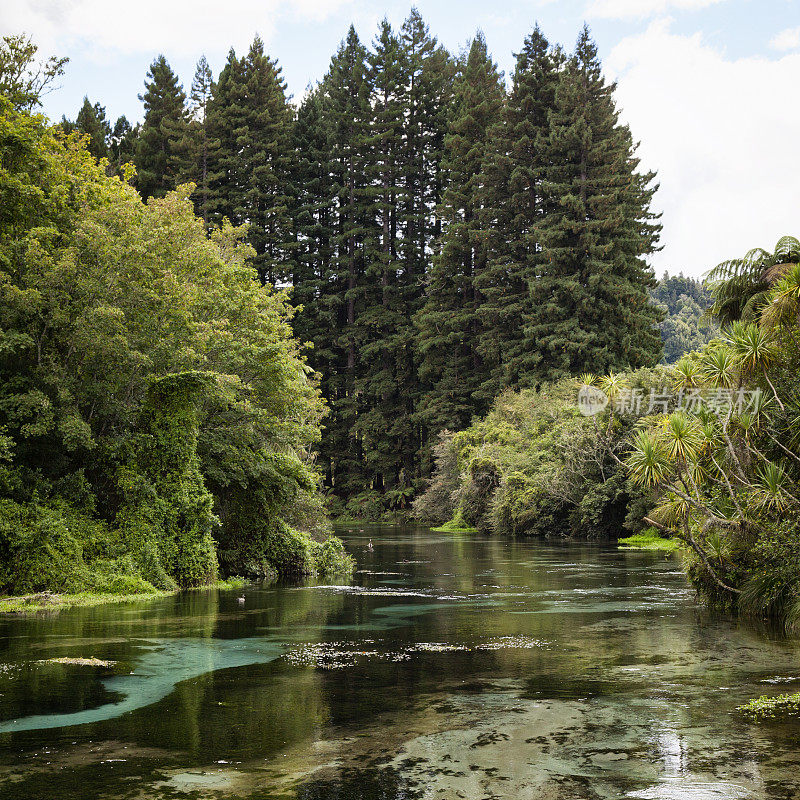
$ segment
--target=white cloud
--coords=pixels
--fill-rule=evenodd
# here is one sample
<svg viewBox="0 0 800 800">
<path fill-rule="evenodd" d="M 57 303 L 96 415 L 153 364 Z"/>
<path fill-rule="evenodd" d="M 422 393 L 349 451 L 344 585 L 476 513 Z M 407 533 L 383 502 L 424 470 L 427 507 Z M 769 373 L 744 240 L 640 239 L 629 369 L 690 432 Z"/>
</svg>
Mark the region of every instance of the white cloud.
<svg viewBox="0 0 800 800">
<path fill-rule="evenodd" d="M 113 0 L 3 0 L 2 26 L 5 30 L 24 31 L 31 34 L 43 53 L 66 52 L 67 48 L 80 45 L 102 61 L 116 54 L 167 52 L 176 56 L 195 55 L 199 52 L 226 52 L 232 43 L 238 50 L 244 49 L 257 30 L 266 41 L 273 35 L 277 18 L 294 18 L 311 21 L 321 21 L 352 0 L 229 0 L 222 5 L 215 0 L 138 0 L 128 13 L 121 13 L 119 4 Z"/>
<path fill-rule="evenodd" d="M 800 47 L 800 27 L 785 29 L 777 34 L 770 42 L 770 46 L 775 49 L 784 51 L 796 49 Z"/>
<path fill-rule="evenodd" d="M 671 10 L 697 10 L 726 0 L 592 0 L 586 12 L 589 17 L 620 19 L 629 18 L 644 18 L 666 13 Z"/>
<path fill-rule="evenodd" d="M 800 148 L 800 105 L 786 100 L 795 96 L 800 80 L 800 52 L 773 59 L 751 57 L 731 60 L 704 41 L 701 35 L 683 36 L 671 33 L 669 20 L 654 21 L 645 32 L 621 40 L 605 63 L 611 75 L 618 79 L 618 100 L 624 120 L 630 124 L 634 137 L 642 141 L 640 152 L 644 166 L 657 170 L 660 187 L 655 204 L 664 212 L 663 251 L 654 258 L 655 268 L 698 275 L 722 260 L 740 255 L 755 246 L 772 248 L 780 235 L 800 233 Z"/>
</svg>

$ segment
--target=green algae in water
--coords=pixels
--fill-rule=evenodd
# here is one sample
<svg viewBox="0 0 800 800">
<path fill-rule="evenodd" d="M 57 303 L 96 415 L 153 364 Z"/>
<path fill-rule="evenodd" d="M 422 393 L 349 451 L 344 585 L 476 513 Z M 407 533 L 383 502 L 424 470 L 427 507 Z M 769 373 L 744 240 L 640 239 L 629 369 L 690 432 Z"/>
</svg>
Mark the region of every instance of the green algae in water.
<svg viewBox="0 0 800 800">
<path fill-rule="evenodd" d="M 800 720 L 800 692 L 792 694 L 784 694 L 776 696 L 763 696 L 754 699 L 736 708 L 742 713 L 756 721 L 793 719 Z"/>
<path fill-rule="evenodd" d="M 283 649 L 280 644 L 263 640 L 214 640 L 170 639 L 145 643 L 133 671 L 126 675 L 117 675 L 101 680 L 105 691 L 121 699 L 92 708 L 69 713 L 26 716 L 19 719 L 0 721 L 0 733 L 59 728 L 113 719 L 125 713 L 151 705 L 168 696 L 180 682 L 214 671 L 258 663 L 266 663 L 279 657 Z"/>
</svg>

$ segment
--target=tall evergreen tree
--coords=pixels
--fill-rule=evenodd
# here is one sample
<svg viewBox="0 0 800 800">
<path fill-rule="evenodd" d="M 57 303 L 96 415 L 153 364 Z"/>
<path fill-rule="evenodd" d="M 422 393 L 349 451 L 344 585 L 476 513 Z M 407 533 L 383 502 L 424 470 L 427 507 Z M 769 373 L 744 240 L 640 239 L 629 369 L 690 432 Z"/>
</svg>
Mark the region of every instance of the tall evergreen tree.
<svg viewBox="0 0 800 800">
<path fill-rule="evenodd" d="M 75 129 L 88 138 L 88 150 L 96 158 L 107 158 L 109 154 L 109 138 L 111 134 L 110 124 L 106 117 L 105 108 L 99 103 L 92 104 L 86 96 L 75 120 Z"/>
<path fill-rule="evenodd" d="M 132 126 L 124 115 L 119 117 L 115 123 L 109 139 L 109 157 L 110 163 L 117 175 L 123 175 L 123 165 L 134 162 L 140 125 Z"/>
<path fill-rule="evenodd" d="M 336 216 L 334 183 L 330 172 L 329 133 L 324 112 L 324 89 L 318 87 L 308 91 L 298 110 L 292 138 L 294 158 L 293 183 L 296 199 L 294 210 L 294 226 L 297 237 L 297 244 L 292 281 L 292 302 L 298 309 L 293 320 L 293 328 L 299 341 L 310 344 L 309 362 L 320 375 L 320 387 L 324 397 L 332 396 L 331 382 L 335 376 L 338 348 L 333 338 L 339 319 L 338 287 L 332 279 L 333 239 Z"/>
<path fill-rule="evenodd" d="M 393 460 L 402 467 L 401 482 L 410 485 L 421 473 L 418 456 L 424 443 L 425 428 L 415 414 L 423 390 L 419 382 L 413 319 L 422 306 L 425 278 L 441 227 L 436 210 L 441 198 L 444 180 L 441 167 L 448 117 L 452 109 L 452 95 L 456 66 L 452 59 L 430 34 L 427 26 L 416 8 L 412 9 L 400 32 L 402 50 L 403 82 L 401 93 L 403 120 L 403 147 L 399 172 L 398 217 L 402 235 L 399 245 L 401 268 L 398 274 L 400 312 L 406 320 L 396 339 L 397 364 L 396 383 L 401 388 L 393 417 L 393 437 L 398 443 L 398 455 Z"/>
<path fill-rule="evenodd" d="M 543 193 L 546 212 L 539 218 L 534 232 L 543 246 L 539 272 L 531 283 L 531 312 L 525 332 L 527 349 L 534 355 L 536 375 L 549 379 L 585 371 L 598 373 L 655 364 L 661 356 L 661 342 L 657 325 L 661 316 L 647 295 L 656 282 L 644 259 L 657 248 L 660 225 L 650 206 L 655 189 L 653 173 L 641 173 L 629 127 L 620 123 L 613 99 L 615 85 L 606 83 L 589 30 L 584 25 L 574 53 L 560 76 L 544 152 L 547 165 Z"/>
<path fill-rule="evenodd" d="M 206 120 L 213 89 L 213 74 L 204 54 L 197 63 L 189 97 L 189 118 L 181 137 L 173 146 L 173 167 L 178 174 L 180 183 L 193 182 L 197 188 L 194 195 L 194 201 L 196 212 L 207 224 L 209 216 L 209 161 L 216 144 L 208 135 Z"/>
<path fill-rule="evenodd" d="M 329 168 L 329 137 L 323 110 L 324 92 L 321 87 L 310 88 L 299 107 L 292 134 L 294 167 L 292 175 L 296 203 L 294 209 L 294 226 L 298 241 L 292 279 L 292 302 L 299 308 L 294 320 L 294 329 L 298 340 L 312 344 L 313 349 L 309 356 L 310 361 L 321 374 L 323 383 L 329 375 L 325 365 L 330 357 L 330 342 L 333 325 L 327 314 L 331 288 L 329 281 L 331 270 L 333 227 L 335 217 L 333 184 Z"/>
<path fill-rule="evenodd" d="M 329 396 L 333 417 L 326 440 L 336 490 L 350 494 L 362 489 L 365 481 L 364 431 L 356 428 L 362 409 L 362 349 L 369 335 L 364 325 L 363 315 L 369 254 L 374 250 L 375 223 L 367 169 L 369 144 L 370 100 L 365 49 L 352 26 L 334 58 L 322 86 L 324 94 L 323 115 L 328 134 L 329 163 L 336 214 L 332 240 L 333 248 L 329 278 L 336 287 L 334 319 L 339 368 Z"/>
<path fill-rule="evenodd" d="M 400 231 L 398 217 L 398 182 L 404 147 L 403 132 L 404 54 L 398 37 L 385 18 L 381 23 L 368 58 L 368 73 L 371 102 L 371 126 L 367 172 L 377 230 L 371 242 L 374 246 L 368 255 L 367 294 L 362 319 L 371 335 L 362 347 L 361 356 L 365 366 L 362 384 L 364 411 L 358 420 L 358 429 L 365 439 L 365 458 L 375 488 L 380 490 L 392 489 L 397 482 L 399 471 L 397 460 L 399 444 L 395 427 L 397 406 L 401 401 L 402 391 L 396 376 L 398 365 L 402 360 L 401 343 L 408 326 L 399 278 L 402 271 Z"/>
<path fill-rule="evenodd" d="M 188 119 L 186 107 L 186 96 L 178 78 L 163 55 L 159 55 L 150 66 L 145 84 L 145 93 L 139 97 L 144 104 L 145 114 L 138 139 L 135 162 L 137 171 L 137 187 L 145 200 L 152 196 L 160 198 L 177 186 L 180 168 L 173 157 L 174 146 L 183 137 Z"/>
<path fill-rule="evenodd" d="M 505 387 L 525 384 L 532 373 L 533 361 L 524 338 L 523 327 L 531 312 L 530 285 L 542 255 L 534 225 L 544 212 L 542 182 L 546 164 L 543 146 L 549 132 L 549 118 L 554 102 L 561 58 L 560 51 L 552 49 L 538 25 L 525 40 L 516 61 L 512 88 L 499 123 L 492 129 L 477 192 L 480 228 L 478 237 L 486 248 L 487 256 L 475 269 L 475 286 L 479 295 L 477 311 L 480 321 L 478 351 L 486 370 L 482 384 L 476 391 L 476 400 L 485 406 Z"/>
<path fill-rule="evenodd" d="M 244 222 L 235 216 L 234 210 L 238 204 L 237 198 L 243 193 L 244 179 L 244 165 L 240 156 L 238 142 L 245 101 L 244 92 L 243 63 L 231 47 L 226 63 L 212 89 L 212 95 L 209 101 L 205 123 L 206 134 L 216 145 L 214 152 L 210 153 L 207 168 L 208 191 L 207 202 L 207 213 L 212 222 L 219 224 L 225 217 L 235 223 Z"/>
<path fill-rule="evenodd" d="M 286 95 L 286 85 L 277 62 L 265 54 L 262 40 L 257 35 L 245 57 L 239 60 L 232 50 L 208 105 L 208 136 L 218 154 L 213 160 L 207 153 L 208 211 L 216 219 L 226 216 L 234 223 L 248 223 L 248 240 L 256 250 L 255 266 L 263 281 L 272 283 L 292 276 L 293 237 L 287 193 L 290 187 L 292 110 Z"/>
<path fill-rule="evenodd" d="M 262 39 L 255 37 L 244 63 L 243 76 L 247 103 L 240 136 L 238 142 L 244 164 L 246 181 L 238 215 L 245 216 L 250 224 L 248 239 L 256 250 L 255 264 L 263 280 L 272 283 L 279 279 L 284 280 L 292 274 L 292 228 L 288 204 L 289 171 L 291 166 L 290 139 L 293 113 L 286 94 L 286 85 L 277 62 L 265 54 Z"/>
<path fill-rule="evenodd" d="M 476 402 L 476 396 L 484 377 L 484 365 L 477 348 L 480 335 L 478 311 L 480 296 L 475 285 L 475 275 L 485 269 L 487 253 L 478 223 L 481 198 L 481 169 L 486 153 L 488 132 L 502 114 L 504 98 L 502 78 L 488 53 L 484 36 L 479 32 L 473 41 L 462 73 L 455 86 L 454 114 L 446 136 L 443 168 L 450 181 L 439 212 L 445 226 L 441 249 L 434 257 L 428 278 L 425 304 L 416 317 L 417 345 L 421 358 L 419 380 L 430 387 L 419 403 L 419 415 L 431 433 L 435 433 L 445 428 L 462 429 L 468 425 L 473 414 L 482 412 L 485 408 Z"/>
<path fill-rule="evenodd" d="M 317 309 L 300 312 L 294 326 L 315 343 L 310 362 L 328 374 L 321 385 L 332 409 L 323 438 L 322 455 L 336 492 L 346 497 L 366 488 L 406 492 L 420 474 L 418 454 L 424 428 L 415 415 L 419 395 L 413 317 L 421 306 L 426 274 L 440 225 L 436 211 L 442 189 L 441 162 L 455 71 L 453 60 L 433 39 L 415 9 L 397 36 L 385 20 L 379 28 L 372 54 L 368 54 L 352 27 L 332 63 L 327 77 L 301 107 L 296 131 L 297 169 L 331 198 L 326 212 L 324 198 L 311 198 L 296 179 L 298 206 L 298 259 L 295 298 L 307 306 L 313 302 Z M 303 152 L 320 155 L 304 159 Z"/>
</svg>

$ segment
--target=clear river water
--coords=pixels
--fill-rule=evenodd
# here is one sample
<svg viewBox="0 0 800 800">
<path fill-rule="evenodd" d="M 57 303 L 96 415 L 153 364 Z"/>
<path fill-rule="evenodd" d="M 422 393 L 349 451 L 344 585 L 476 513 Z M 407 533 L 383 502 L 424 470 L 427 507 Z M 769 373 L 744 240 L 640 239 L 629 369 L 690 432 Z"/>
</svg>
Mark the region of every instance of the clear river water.
<svg viewBox="0 0 800 800">
<path fill-rule="evenodd" d="M 13 800 L 212 798 L 310 800 L 590 800 L 616 798 L 663 800 L 800 799 L 800 724 L 753 724 L 735 709 L 753 696 L 800 690 L 800 644 L 699 607 L 675 557 L 602 545 L 515 540 L 432 532 L 424 528 L 359 526 L 339 531 L 359 563 L 352 584 L 306 583 L 191 592 L 151 602 L 69 610 L 49 615 L 0 618 L 0 799 Z M 52 661 L 64 657 L 116 662 L 105 667 Z"/>
</svg>

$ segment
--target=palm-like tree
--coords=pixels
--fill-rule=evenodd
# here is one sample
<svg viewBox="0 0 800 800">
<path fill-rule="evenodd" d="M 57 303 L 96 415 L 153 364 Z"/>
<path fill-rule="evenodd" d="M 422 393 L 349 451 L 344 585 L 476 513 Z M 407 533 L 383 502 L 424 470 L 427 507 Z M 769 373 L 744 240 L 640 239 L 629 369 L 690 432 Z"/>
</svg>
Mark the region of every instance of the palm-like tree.
<svg viewBox="0 0 800 800">
<path fill-rule="evenodd" d="M 734 386 L 738 378 L 738 371 L 736 367 L 736 360 L 729 346 L 719 345 L 707 347 L 702 353 L 700 359 L 700 374 L 705 382 L 717 388 L 728 388 Z"/>
<path fill-rule="evenodd" d="M 655 487 L 665 481 L 672 474 L 672 464 L 657 433 L 651 430 L 639 430 L 634 434 L 631 451 L 626 462 L 634 483 L 646 487 Z"/>
<path fill-rule="evenodd" d="M 675 390 L 691 390 L 696 388 L 700 385 L 701 377 L 700 365 L 697 360 L 689 356 L 683 356 L 674 366 L 671 373 L 671 377 L 672 385 Z"/>
</svg>

